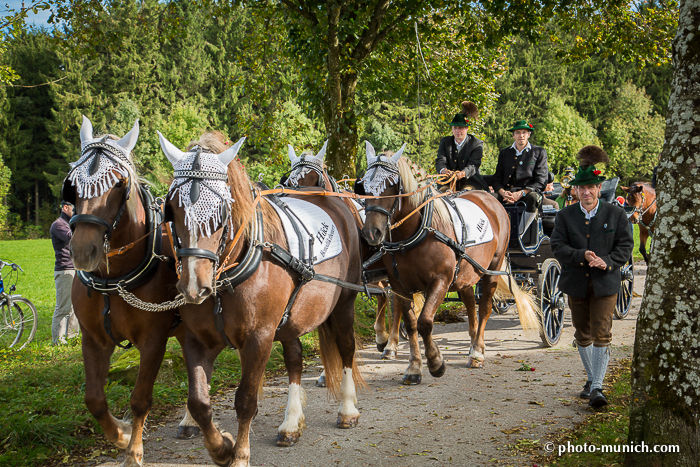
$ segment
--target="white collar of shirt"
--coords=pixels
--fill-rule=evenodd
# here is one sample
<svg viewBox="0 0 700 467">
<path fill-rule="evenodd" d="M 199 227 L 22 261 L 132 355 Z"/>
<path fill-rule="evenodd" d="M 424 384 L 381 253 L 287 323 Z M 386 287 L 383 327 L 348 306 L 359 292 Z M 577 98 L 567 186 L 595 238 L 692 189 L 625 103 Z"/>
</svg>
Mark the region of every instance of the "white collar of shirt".
<svg viewBox="0 0 700 467">
<path fill-rule="evenodd" d="M 586 219 L 588 220 L 595 216 L 600 205 L 599 199 L 595 206 L 590 212 L 586 210 L 580 202 L 579 203 L 581 209 L 584 214 Z"/>
<path fill-rule="evenodd" d="M 526 151 L 532 150 L 531 149 L 531 145 L 528 141 L 528 143 L 522 151 L 518 151 L 518 150 L 516 147 L 516 143 L 512 143 L 514 144 L 511 146 L 516 152 L 516 156 L 518 157 L 523 153 Z"/>
<path fill-rule="evenodd" d="M 464 139 L 461 143 L 457 143 L 456 139 L 455 138 L 455 143 L 459 152 L 461 149 L 468 140 L 469 139 L 469 135 L 467 134 Z"/>
</svg>

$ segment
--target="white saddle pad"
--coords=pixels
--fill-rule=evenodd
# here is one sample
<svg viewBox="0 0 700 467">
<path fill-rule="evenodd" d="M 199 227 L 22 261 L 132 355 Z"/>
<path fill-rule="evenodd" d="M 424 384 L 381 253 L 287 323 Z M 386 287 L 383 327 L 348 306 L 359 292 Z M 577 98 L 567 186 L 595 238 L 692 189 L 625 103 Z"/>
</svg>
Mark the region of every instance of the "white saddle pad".
<svg viewBox="0 0 700 467">
<path fill-rule="evenodd" d="M 363 205 L 362 205 L 356 200 L 351 198 L 352 203 L 353 203 L 357 210 L 359 214 L 363 224 L 366 222 L 366 213 Z"/>
<path fill-rule="evenodd" d="M 302 260 L 308 260 L 309 235 L 314 237 L 313 250 L 314 264 L 318 264 L 340 254 L 342 250 L 342 243 L 337 228 L 328 214 L 316 205 L 296 198 L 284 197 L 282 200 L 295 215 L 291 217 L 296 222 L 301 233 L 307 258 L 300 258 L 299 239 L 290 220 L 289 216 L 276 205 L 268 201 L 275 209 L 282 222 L 289 248 L 289 252 L 296 258 Z M 302 225 L 298 224 L 300 220 Z"/>
<path fill-rule="evenodd" d="M 482 209 L 472 202 L 461 198 L 457 198 L 452 200 L 455 204 L 466 224 L 467 237 L 467 241 L 473 240 L 475 243 L 469 243 L 465 246 L 469 247 L 484 243 L 490 242 L 493 238 L 493 231 L 488 218 Z M 457 243 L 461 243 L 462 235 L 462 224 L 457 213 L 447 202 L 449 211 L 451 216 L 456 237 Z"/>
</svg>

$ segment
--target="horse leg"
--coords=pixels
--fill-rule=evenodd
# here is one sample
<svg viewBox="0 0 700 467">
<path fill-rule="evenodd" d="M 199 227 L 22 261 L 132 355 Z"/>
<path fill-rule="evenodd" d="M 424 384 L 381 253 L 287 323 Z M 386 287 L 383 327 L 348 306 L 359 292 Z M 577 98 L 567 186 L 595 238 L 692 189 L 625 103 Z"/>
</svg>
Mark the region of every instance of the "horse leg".
<svg viewBox="0 0 700 467">
<path fill-rule="evenodd" d="M 385 314 L 387 305 L 387 301 L 384 295 L 382 295 L 377 298 L 377 310 L 376 319 L 374 324 L 375 336 L 375 340 L 377 347 L 378 352 L 383 352 L 389 339 L 389 335 L 386 331 Z"/>
<path fill-rule="evenodd" d="M 397 354 L 399 341 L 399 330 L 401 322 L 401 310 L 395 305 L 392 293 L 392 298 L 388 302 L 392 311 L 392 318 L 388 344 L 383 353 L 382 359 L 395 359 Z"/>
<path fill-rule="evenodd" d="M 408 337 L 410 353 L 409 365 L 404 374 L 402 384 L 409 385 L 420 384 L 422 381 L 422 357 L 418 341 L 417 326 L 417 319 L 415 314 L 412 309 L 414 304 L 411 300 L 394 295 L 395 317 L 399 312 L 403 319 Z"/>
<path fill-rule="evenodd" d="M 177 439 L 192 439 L 200 433 L 199 427 L 194 419 L 191 415 L 189 409 L 185 406 L 186 411 L 184 416 L 178 426 L 178 431 L 175 437 Z M 175 336 L 180 344 L 181 349 L 185 349 L 184 333 L 179 333 Z M 186 358 L 183 350 L 183 358 Z"/>
<path fill-rule="evenodd" d="M 427 292 L 424 306 L 417 323 L 419 333 L 423 339 L 428 366 L 429 371 L 433 377 L 440 377 L 444 375 L 446 369 L 445 364 L 438 347 L 434 342 L 432 337 L 433 323 L 434 316 L 439 306 L 443 301 L 447 293 L 449 287 L 449 283 L 438 282 Z"/>
<path fill-rule="evenodd" d="M 306 425 L 302 407 L 305 403 L 305 395 L 303 389 L 300 385 L 303 366 L 303 352 L 301 343 L 299 339 L 282 342 L 285 365 L 288 372 L 289 383 L 288 402 L 285 414 L 285 419 L 278 429 L 277 445 L 286 447 L 295 444 L 299 439 Z"/>
<path fill-rule="evenodd" d="M 233 455 L 228 464 L 219 464 L 234 467 L 248 467 L 250 458 L 250 446 L 249 435 L 251 422 L 257 412 L 258 396 L 267 361 L 269 360 L 273 342 L 273 333 L 268 336 L 261 331 L 256 334 L 256 339 L 249 339 L 240 350 L 242 367 L 240 384 L 237 390 L 234 403 L 238 421 L 238 431 L 236 441 L 233 450 Z"/>
<path fill-rule="evenodd" d="M 154 336 L 148 340 L 148 347 L 140 348 L 140 365 L 137 378 L 130 399 L 130 404 L 133 416 L 131 439 L 126 451 L 126 458 L 121 467 L 141 467 L 143 463 L 143 430 L 146 418 L 152 406 L 152 395 L 154 384 L 166 350 L 167 335 L 163 336 Z"/>
<path fill-rule="evenodd" d="M 209 384 L 213 368 L 213 363 L 221 348 L 208 349 L 193 336 L 187 335 L 183 349 L 186 356 L 185 360 L 188 368 L 188 411 L 199 426 L 203 434 L 205 446 L 215 464 L 222 466 L 230 465 L 235 442 L 231 434 L 219 431 L 213 423 L 211 405 L 209 393 Z"/>
<path fill-rule="evenodd" d="M 476 301 L 473 287 L 468 287 L 467 289 L 457 292 L 466 309 L 468 318 L 470 341 L 470 353 L 475 343 L 477 332 L 477 328 Z"/>
<path fill-rule="evenodd" d="M 647 265 L 651 262 L 648 254 L 646 250 L 646 243 L 649 237 L 649 231 L 645 228 L 640 226 L 639 228 L 640 236 L 640 240 L 639 251 L 642 255 Z"/>
<path fill-rule="evenodd" d="M 324 327 L 329 323 L 342 364 L 342 377 L 340 389 L 340 406 L 338 411 L 337 424 L 338 428 L 353 428 L 359 423 L 360 414 L 355 405 L 357 403 L 355 381 L 364 384 L 355 359 L 356 347 L 355 337 L 353 328 L 355 293 L 348 293 L 345 300 L 341 297 L 332 314 L 331 322 L 324 323 Z M 332 342 L 327 342 L 326 349 L 330 346 Z M 331 363 L 336 359 L 329 359 Z M 335 371 L 330 367 L 328 371 Z"/>
<path fill-rule="evenodd" d="M 484 337 L 486 323 L 492 311 L 492 301 L 497 285 L 497 280 L 494 276 L 484 275 L 482 279 L 482 294 L 479 306 L 479 316 L 478 329 L 476 333 L 476 339 L 472 338 L 472 344 L 470 351 L 468 363 L 468 367 L 473 368 L 482 367 L 484 359 L 485 346 Z"/>
<path fill-rule="evenodd" d="M 326 387 L 326 375 L 325 368 L 322 372 L 322 373 L 317 380 L 315 384 L 318 387 Z"/>
<path fill-rule="evenodd" d="M 82 348 L 86 378 L 85 396 L 84 398 L 86 406 L 103 430 L 106 438 L 120 449 L 126 449 L 130 441 L 132 430 L 131 425 L 115 418 L 109 410 L 104 389 L 109 369 L 110 359 L 115 346 L 111 344 L 106 347 L 102 347 L 92 338 L 91 334 L 83 329 Z"/>
</svg>

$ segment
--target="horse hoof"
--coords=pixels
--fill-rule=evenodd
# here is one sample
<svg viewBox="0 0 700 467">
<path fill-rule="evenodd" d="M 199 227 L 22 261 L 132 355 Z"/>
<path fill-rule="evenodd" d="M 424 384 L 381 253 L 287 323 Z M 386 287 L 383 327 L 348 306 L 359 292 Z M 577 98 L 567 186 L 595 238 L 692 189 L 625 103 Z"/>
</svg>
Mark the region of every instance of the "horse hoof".
<svg viewBox="0 0 700 467">
<path fill-rule="evenodd" d="M 283 447 L 287 447 L 291 446 L 295 444 L 299 441 L 300 435 L 299 433 L 293 433 L 279 432 L 277 436 L 276 442 L 277 446 Z"/>
<path fill-rule="evenodd" d="M 200 434 L 200 430 L 198 426 L 179 426 L 178 431 L 175 437 L 177 439 L 191 439 Z"/>
<path fill-rule="evenodd" d="M 383 353 L 381 358 L 384 360 L 392 360 L 396 358 L 396 351 L 391 349 L 386 349 Z"/>
<path fill-rule="evenodd" d="M 420 374 L 411 374 L 409 375 L 404 375 L 403 382 L 404 385 L 416 385 L 421 384 L 422 380 L 422 375 Z"/>
<path fill-rule="evenodd" d="M 388 342 L 389 341 L 382 343 L 376 343 L 377 349 L 379 352 L 383 352 Z"/>
<path fill-rule="evenodd" d="M 470 358 L 467 366 L 470 368 L 482 368 L 483 366 L 483 362 L 484 361 L 473 358 Z"/>
<path fill-rule="evenodd" d="M 326 388 L 326 381 L 325 376 L 321 375 L 317 380 L 315 384 L 318 387 Z"/>
<path fill-rule="evenodd" d="M 355 427 L 359 422 L 359 415 L 350 417 L 346 417 L 339 415 L 337 421 L 337 427 L 343 429 L 347 429 Z"/>
<path fill-rule="evenodd" d="M 446 370 L 446 366 L 444 360 L 441 365 L 438 369 L 434 371 L 430 370 L 431 375 L 436 378 L 440 378 L 441 377 L 445 374 Z"/>
</svg>

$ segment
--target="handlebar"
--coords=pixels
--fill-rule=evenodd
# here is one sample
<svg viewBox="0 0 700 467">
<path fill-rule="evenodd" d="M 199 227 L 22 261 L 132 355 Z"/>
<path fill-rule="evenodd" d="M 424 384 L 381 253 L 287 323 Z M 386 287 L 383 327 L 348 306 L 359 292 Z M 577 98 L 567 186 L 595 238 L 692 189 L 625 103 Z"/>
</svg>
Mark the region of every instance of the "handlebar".
<svg viewBox="0 0 700 467">
<path fill-rule="evenodd" d="M 11 267 L 13 271 L 17 271 L 18 269 L 22 272 L 24 273 L 24 270 L 18 265 L 12 262 L 0 259 L 0 272 L 5 266 L 9 266 Z"/>
</svg>

